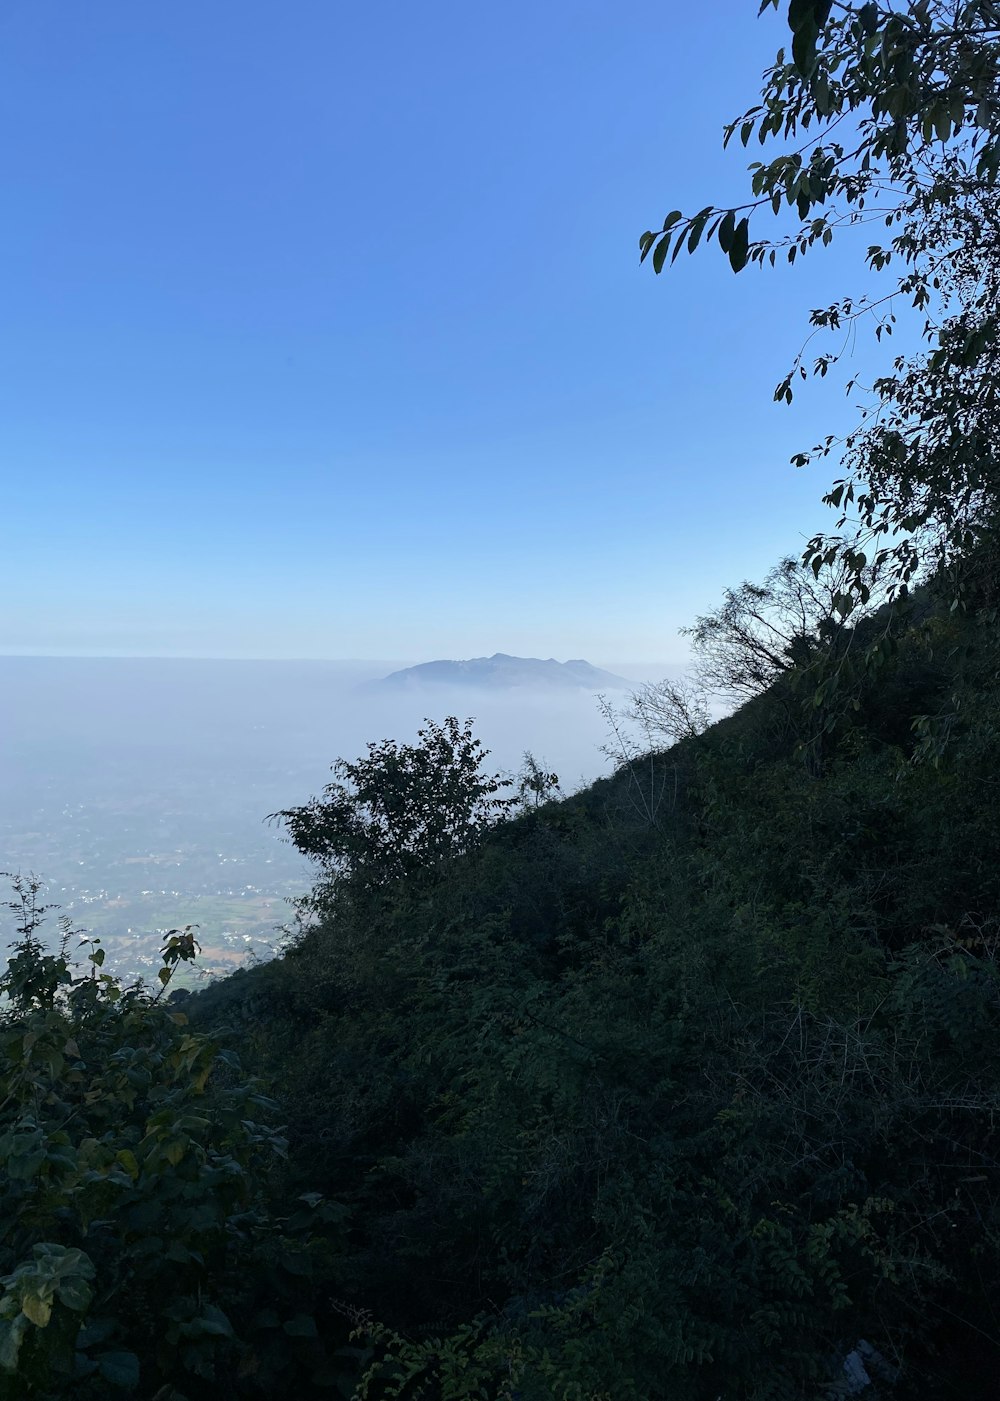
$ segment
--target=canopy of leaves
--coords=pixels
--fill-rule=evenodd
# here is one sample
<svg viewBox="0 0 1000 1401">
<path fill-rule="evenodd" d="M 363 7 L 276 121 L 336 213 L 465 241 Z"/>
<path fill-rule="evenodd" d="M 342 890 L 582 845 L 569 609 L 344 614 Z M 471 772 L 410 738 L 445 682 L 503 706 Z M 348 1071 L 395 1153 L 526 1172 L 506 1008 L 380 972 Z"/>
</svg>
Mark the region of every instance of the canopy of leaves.
<svg viewBox="0 0 1000 1401">
<path fill-rule="evenodd" d="M 498 775 L 489 776 L 480 771 L 488 753 L 473 735 L 471 719 L 462 724 L 453 716 L 438 724 L 428 719 L 418 734 L 419 743 L 410 745 L 391 740 L 369 743 L 367 756 L 355 761 L 340 759 L 332 766 L 336 779 L 306 805 L 274 814 L 284 822 L 297 849 L 319 862 L 329 880 L 362 889 L 383 886 L 405 879 L 431 878 L 446 862 L 471 850 L 516 800 L 501 795 L 513 782 Z"/>
<path fill-rule="evenodd" d="M 882 295 L 850 296 L 812 313 L 812 326 L 845 334 L 842 348 L 817 355 L 810 369 L 822 377 L 839 358 L 858 322 L 868 318 L 879 338 L 892 334 L 899 306 L 910 306 L 920 316 L 926 351 L 896 358 L 871 387 L 860 422 L 843 443 L 827 436 L 813 452 L 840 455 L 845 471 L 825 499 L 842 513 L 837 530 L 848 528 L 847 549 L 864 552 L 897 590 L 921 572 L 953 566 L 957 595 L 992 596 L 1000 491 L 997 458 L 998 327 L 996 308 L 1000 294 L 1000 228 L 997 193 L 1000 164 L 1000 11 L 992 0 L 909 0 L 905 3 L 830 4 L 828 0 L 793 0 L 787 14 L 793 42 L 765 75 L 761 101 L 726 127 L 726 143 L 736 135 L 744 146 L 782 141 L 782 153 L 750 164 L 751 199 L 734 208 L 708 206 L 690 217 L 674 209 L 659 229 L 643 233 L 639 248 L 656 270 L 714 237 L 737 272 L 748 264 L 799 259 L 846 228 L 882 228 L 885 237 L 867 244 L 867 265 L 876 270 L 899 267 L 891 289 Z M 806 559 L 845 558 L 843 536 L 813 539 Z M 794 221 L 774 238 L 757 237 L 755 216 L 767 211 Z M 794 381 L 810 372 L 803 352 L 775 390 L 775 398 L 791 401 Z M 793 461 L 803 466 L 814 453 L 802 452 Z"/>
<path fill-rule="evenodd" d="M 316 1196 L 310 1209 L 276 1212 L 270 1197 L 286 1147 L 275 1125 L 276 1106 L 216 1039 L 194 1031 L 164 995 L 177 961 L 195 956 L 191 931 L 173 931 L 166 937 L 158 992 L 123 986 L 103 970 L 104 952 L 97 941 L 84 940 L 86 974 L 73 967 L 66 950 L 72 934 L 67 924 L 57 952 L 46 952 L 38 882 L 14 876 L 16 941 L 0 986 L 0 1398 L 4 1401 L 102 1401 L 117 1395 L 197 1400 L 279 1393 L 293 1395 L 331 1361 L 322 1344 L 294 1342 L 287 1321 L 314 1310 L 314 1265 L 340 1233 L 341 1211 Z M 275 1319 L 270 1327 L 259 1320 L 265 1303 Z"/>
<path fill-rule="evenodd" d="M 692 641 L 697 677 L 707 691 L 731 700 L 744 700 L 766 691 L 775 681 L 798 668 L 805 670 L 812 661 L 843 650 L 851 635 L 842 627 L 843 619 L 854 611 L 854 600 L 849 592 L 847 571 L 830 567 L 815 572 L 789 557 L 771 570 L 762 584 L 746 583 L 725 590 L 722 606 L 682 630 Z"/>
</svg>

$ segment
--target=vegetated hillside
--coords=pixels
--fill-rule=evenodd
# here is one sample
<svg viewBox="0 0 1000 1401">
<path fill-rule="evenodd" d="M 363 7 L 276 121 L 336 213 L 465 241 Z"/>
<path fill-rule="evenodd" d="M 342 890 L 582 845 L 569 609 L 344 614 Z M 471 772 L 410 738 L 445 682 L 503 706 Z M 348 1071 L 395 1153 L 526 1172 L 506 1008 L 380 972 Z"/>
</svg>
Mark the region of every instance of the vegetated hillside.
<svg viewBox="0 0 1000 1401">
<path fill-rule="evenodd" d="M 894 636 L 878 619 L 860 629 L 855 650 L 818 689 L 814 670 L 791 672 L 729 719 L 675 747 L 626 762 L 613 777 L 496 827 L 470 852 L 402 883 L 326 875 L 317 887 L 313 926 L 279 961 L 229 978 L 188 1004 L 203 1028 L 225 1023 L 280 1103 L 289 1143 L 284 1192 L 320 1192 L 344 1210 L 344 1235 L 316 1272 L 316 1324 L 327 1361 L 347 1383 L 352 1366 L 368 1372 L 367 1396 L 678 1399 L 827 1397 L 835 1384 L 875 1397 L 992 1397 L 999 1352 L 1000 1192 L 1000 711 L 996 622 L 932 607 L 925 597 Z"/>
</svg>

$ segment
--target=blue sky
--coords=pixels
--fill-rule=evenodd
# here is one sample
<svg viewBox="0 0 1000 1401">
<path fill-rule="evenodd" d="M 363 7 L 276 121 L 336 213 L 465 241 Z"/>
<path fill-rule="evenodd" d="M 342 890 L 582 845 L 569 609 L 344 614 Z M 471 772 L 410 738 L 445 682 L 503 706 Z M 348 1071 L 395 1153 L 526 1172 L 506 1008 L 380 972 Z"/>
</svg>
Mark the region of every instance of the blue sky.
<svg viewBox="0 0 1000 1401">
<path fill-rule="evenodd" d="M 791 409 L 772 405 L 772 389 L 803 338 L 807 309 L 858 286 L 855 261 L 835 248 L 788 271 L 734 275 L 718 252 L 681 260 L 659 280 L 637 262 L 637 236 L 671 209 L 743 198 L 745 152 L 721 153 L 721 125 L 755 98 L 761 69 L 784 38 L 783 20 L 748 0 L 693 6 L 547 0 L 488 6 L 445 0 L 374 6 L 330 0 L 147 3 L 8 0 L 0 24 L 0 460 L 4 525 L 0 562 L 0 651 L 143 655 L 406 658 L 508 652 L 615 660 L 682 657 L 676 629 L 716 603 L 724 586 L 761 573 L 830 519 L 818 502 L 831 470 L 790 468 L 789 454 L 850 419 L 831 387 L 810 389 Z"/>
</svg>

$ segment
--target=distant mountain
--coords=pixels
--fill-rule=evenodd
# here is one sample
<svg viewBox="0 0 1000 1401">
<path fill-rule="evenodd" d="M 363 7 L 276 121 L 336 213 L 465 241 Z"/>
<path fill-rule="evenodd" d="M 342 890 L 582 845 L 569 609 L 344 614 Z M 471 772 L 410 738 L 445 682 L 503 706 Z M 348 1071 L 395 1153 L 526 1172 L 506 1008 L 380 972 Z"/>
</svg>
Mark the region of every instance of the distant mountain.
<svg viewBox="0 0 1000 1401">
<path fill-rule="evenodd" d="M 592 691 L 629 688 L 631 683 L 580 658 L 561 663 L 553 659 L 522 658 L 496 652 L 493 656 L 462 660 L 437 660 L 396 671 L 380 680 L 369 683 L 369 687 L 381 690 L 415 690 L 430 686 L 460 686 L 491 690 L 525 687 L 552 689 L 581 689 Z"/>
</svg>

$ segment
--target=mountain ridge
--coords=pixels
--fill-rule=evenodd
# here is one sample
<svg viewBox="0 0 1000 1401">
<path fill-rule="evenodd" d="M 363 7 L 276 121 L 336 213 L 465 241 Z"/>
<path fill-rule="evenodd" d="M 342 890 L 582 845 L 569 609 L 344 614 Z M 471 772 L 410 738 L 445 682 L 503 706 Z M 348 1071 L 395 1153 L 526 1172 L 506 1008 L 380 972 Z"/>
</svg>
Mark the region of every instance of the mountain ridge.
<svg viewBox="0 0 1000 1401">
<path fill-rule="evenodd" d="M 490 656 L 460 660 L 440 659 L 401 669 L 366 685 L 364 689 L 421 689 L 428 686 L 469 686 L 485 689 L 510 689 L 529 686 L 557 689 L 626 690 L 631 683 L 616 674 L 594 666 L 581 657 L 560 662 L 553 658 L 526 658 L 498 652 Z"/>
</svg>

